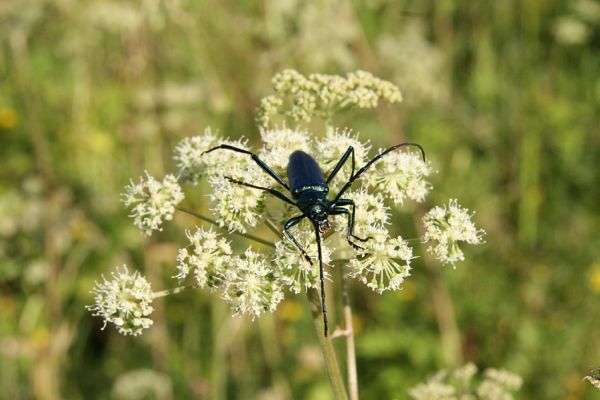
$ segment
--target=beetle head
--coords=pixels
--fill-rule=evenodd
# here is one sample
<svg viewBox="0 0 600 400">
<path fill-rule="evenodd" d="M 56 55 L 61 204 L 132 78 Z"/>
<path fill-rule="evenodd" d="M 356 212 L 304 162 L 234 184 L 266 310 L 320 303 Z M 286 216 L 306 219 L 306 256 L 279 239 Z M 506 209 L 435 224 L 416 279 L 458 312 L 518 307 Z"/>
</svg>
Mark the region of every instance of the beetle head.
<svg viewBox="0 0 600 400">
<path fill-rule="evenodd" d="M 321 205 L 314 205 L 310 210 L 308 214 L 309 219 L 317 226 L 320 233 L 324 235 L 328 233 L 331 228 L 331 226 L 328 220 L 328 215 L 326 209 Z"/>
</svg>

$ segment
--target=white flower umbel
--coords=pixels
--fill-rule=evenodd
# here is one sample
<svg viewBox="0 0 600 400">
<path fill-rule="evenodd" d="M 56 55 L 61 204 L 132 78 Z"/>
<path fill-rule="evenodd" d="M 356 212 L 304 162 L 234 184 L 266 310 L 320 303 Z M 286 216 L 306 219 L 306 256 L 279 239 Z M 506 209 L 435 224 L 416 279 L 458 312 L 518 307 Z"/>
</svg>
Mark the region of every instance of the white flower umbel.
<svg viewBox="0 0 600 400">
<path fill-rule="evenodd" d="M 242 257 L 234 257 L 231 262 L 231 267 L 228 268 L 224 276 L 223 287 L 223 296 L 230 304 L 235 314 L 245 314 L 249 315 L 253 318 L 260 316 L 263 312 L 273 312 L 284 297 L 280 282 L 278 278 L 274 273 L 272 267 L 262 255 L 248 248 Z"/>
<path fill-rule="evenodd" d="M 458 400 L 455 388 L 451 386 L 438 381 L 430 380 L 428 382 L 420 384 L 410 390 L 409 394 L 413 400 Z"/>
<path fill-rule="evenodd" d="M 85 307 L 95 315 L 102 317 L 104 321 L 103 330 L 109 322 L 114 324 L 118 332 L 124 335 L 140 335 L 144 329 L 149 328 L 153 322 L 149 317 L 154 310 L 151 304 L 153 300 L 153 295 L 151 287 L 147 280 L 136 271 L 130 274 L 127 268 L 124 264 L 121 269 L 117 268 L 111 275 L 112 279 L 108 280 L 102 276 L 102 282 L 96 282 L 96 286 L 92 291 L 95 303 Z"/>
<path fill-rule="evenodd" d="M 145 235 L 150 235 L 153 230 L 162 230 L 161 225 L 164 220 L 172 220 L 175 206 L 184 199 L 184 195 L 176 177 L 170 174 L 165 176 L 162 182 L 151 176 L 146 171 L 146 178 L 140 178 L 140 182 L 136 183 L 132 180 L 126 188 L 126 192 L 122 196 L 122 200 L 126 207 L 132 207 L 130 217 L 132 217 L 135 225 L 143 231 Z"/>
<path fill-rule="evenodd" d="M 261 129 L 261 136 L 264 146 L 260 151 L 259 155 L 268 165 L 279 173 L 285 174 L 290 155 L 293 151 L 300 150 L 304 151 L 310 154 L 312 153 L 311 143 L 311 139 L 307 132 L 297 129 L 292 129 L 284 127 L 284 128 L 270 130 L 266 129 Z"/>
<path fill-rule="evenodd" d="M 312 261 L 312 264 L 308 262 L 292 241 L 286 237 L 282 240 L 276 243 L 276 248 L 273 259 L 273 263 L 277 266 L 277 270 L 281 280 L 292 292 L 298 293 L 309 288 L 318 288 L 320 284 L 319 262 L 317 257 L 318 251 L 314 232 L 309 228 L 297 229 L 293 233 L 296 238 L 304 248 Z M 329 265 L 331 261 L 332 250 L 322 242 L 322 260 L 325 267 Z M 325 279 L 329 275 L 324 268 Z"/>
<path fill-rule="evenodd" d="M 477 389 L 477 394 L 481 400 L 513 400 L 514 398 L 512 392 L 519 390 L 522 384 L 522 379 L 520 376 L 508 371 L 490 368 L 484 371 L 485 377 Z"/>
<path fill-rule="evenodd" d="M 409 391 L 411 398 L 417 400 L 514 400 L 513 393 L 518 391 L 522 383 L 522 378 L 515 374 L 505 370 L 487 369 L 484 373 L 485 379 L 476 378 L 477 368 L 474 364 L 468 364 L 453 371 L 443 370 L 438 372 L 424 383 L 420 384 Z"/>
<path fill-rule="evenodd" d="M 432 172 L 430 163 L 422 160 L 421 155 L 414 152 L 393 151 L 385 156 L 381 160 L 376 163 L 376 168 L 369 176 L 371 184 L 388 197 L 397 205 L 402 205 L 405 199 L 408 198 L 421 203 L 431 189 L 431 184 L 425 178 L 429 176 Z"/>
<path fill-rule="evenodd" d="M 179 173 L 181 181 L 189 182 L 195 185 L 198 183 L 200 177 L 205 174 L 207 165 L 202 154 L 219 143 L 219 138 L 212 132 L 210 128 L 206 128 L 203 135 L 190 137 L 184 139 L 176 146 L 175 151 L 174 158 L 179 169 Z"/>
<path fill-rule="evenodd" d="M 359 252 L 359 255 L 349 261 L 350 275 L 359 279 L 374 291 L 381 293 L 387 290 L 395 290 L 399 289 L 405 278 L 410 275 L 410 263 L 413 258 L 412 248 L 408 245 L 406 241 L 400 237 L 390 238 L 386 230 L 381 229 L 372 233 L 372 239 L 359 245 L 365 248 Z"/>
<path fill-rule="evenodd" d="M 425 233 L 423 237 L 424 242 L 429 243 L 428 250 L 431 253 L 444 264 L 450 264 L 455 265 L 456 262 L 464 260 L 464 255 L 458 244 L 461 242 L 465 242 L 469 244 L 478 244 L 482 243 L 482 238 L 485 233 L 482 229 L 477 229 L 471 219 L 472 216 L 467 209 L 463 208 L 454 199 L 450 201 L 448 206 L 436 207 L 427 212 L 423 218 L 423 223 L 425 227 Z"/>
<path fill-rule="evenodd" d="M 205 230 L 201 228 L 197 228 L 195 232 L 186 231 L 186 235 L 190 242 L 190 246 L 187 248 L 180 249 L 177 258 L 177 268 L 178 272 L 174 277 L 181 281 L 185 279 L 190 273 L 194 274 L 197 287 L 202 288 L 207 287 L 213 289 L 220 285 L 226 267 L 230 261 L 230 257 L 232 252 L 230 243 L 211 230 Z"/>
</svg>

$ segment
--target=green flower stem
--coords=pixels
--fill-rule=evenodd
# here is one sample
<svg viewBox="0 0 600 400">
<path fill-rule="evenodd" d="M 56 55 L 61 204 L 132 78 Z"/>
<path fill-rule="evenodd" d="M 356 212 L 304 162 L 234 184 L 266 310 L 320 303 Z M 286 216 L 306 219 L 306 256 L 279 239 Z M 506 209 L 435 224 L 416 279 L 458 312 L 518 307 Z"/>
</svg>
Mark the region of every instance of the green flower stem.
<svg viewBox="0 0 600 400">
<path fill-rule="evenodd" d="M 194 288 L 197 286 L 195 285 L 185 285 L 187 286 L 182 286 L 174 288 L 168 289 L 153 293 L 153 297 L 154 299 L 164 297 L 173 294 L 181 293 L 183 291 L 190 288 Z"/>
<path fill-rule="evenodd" d="M 190 215 L 216 226 L 220 228 L 219 224 L 214 220 L 210 218 L 200 214 L 188 209 L 180 207 L 176 207 L 177 210 Z M 275 248 L 275 244 L 274 243 L 259 237 L 249 234 L 238 232 L 233 232 L 233 233 L 243 237 L 250 240 L 257 242 L 270 247 Z"/>
<path fill-rule="evenodd" d="M 328 375 L 336 400 L 348 400 L 346 390 L 337 360 L 334 347 L 330 339 L 324 336 L 324 326 L 323 322 L 321 302 L 318 290 L 312 288 L 307 290 L 307 296 L 312 317 L 326 365 Z"/>
</svg>

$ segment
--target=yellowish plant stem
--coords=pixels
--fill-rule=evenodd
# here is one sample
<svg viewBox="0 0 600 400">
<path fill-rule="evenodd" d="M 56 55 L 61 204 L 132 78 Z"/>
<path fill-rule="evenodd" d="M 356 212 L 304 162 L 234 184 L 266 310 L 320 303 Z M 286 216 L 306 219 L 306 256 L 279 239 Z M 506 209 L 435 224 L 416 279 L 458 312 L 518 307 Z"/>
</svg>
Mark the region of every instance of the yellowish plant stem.
<svg viewBox="0 0 600 400">
<path fill-rule="evenodd" d="M 346 342 L 348 383 L 350 398 L 352 400 L 359 400 L 358 387 L 358 381 L 355 346 L 351 305 L 347 278 L 343 266 L 341 270 L 342 278 L 342 285 L 344 309 L 345 331 Z"/>
<path fill-rule="evenodd" d="M 337 360 L 334 348 L 330 338 L 324 336 L 324 326 L 323 322 L 321 301 L 318 290 L 314 289 L 307 289 L 307 295 L 309 306 L 319 342 L 324 358 L 328 375 L 334 395 L 336 400 L 348 400 L 346 390 Z"/>
</svg>

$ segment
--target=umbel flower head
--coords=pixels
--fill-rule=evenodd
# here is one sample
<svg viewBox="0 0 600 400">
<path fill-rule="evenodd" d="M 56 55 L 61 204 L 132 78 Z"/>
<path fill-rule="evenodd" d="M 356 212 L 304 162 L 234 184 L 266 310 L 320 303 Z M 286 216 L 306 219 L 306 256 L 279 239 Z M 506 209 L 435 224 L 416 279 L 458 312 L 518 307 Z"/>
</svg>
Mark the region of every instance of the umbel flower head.
<svg viewBox="0 0 600 400">
<path fill-rule="evenodd" d="M 248 248 L 241 257 L 235 257 L 232 261 L 232 268 L 228 269 L 224 278 L 224 284 L 223 297 L 230 303 L 235 314 L 248 314 L 253 318 L 259 316 L 265 312 L 273 312 L 284 297 L 281 285 L 281 281 L 277 277 L 264 256 Z"/>
<path fill-rule="evenodd" d="M 177 268 L 178 272 L 174 277 L 181 281 L 185 279 L 191 273 L 193 273 L 196 281 L 196 285 L 200 288 L 216 288 L 223 279 L 223 276 L 230 261 L 230 256 L 232 252 L 230 243 L 211 230 L 207 231 L 201 228 L 197 228 L 195 232 L 187 231 L 186 233 L 191 245 L 187 248 L 180 249 L 177 258 Z"/>
<path fill-rule="evenodd" d="M 454 370 L 441 370 L 425 382 L 418 385 L 409 390 L 409 394 L 413 400 L 514 400 L 513 393 L 518 391 L 522 384 L 522 379 L 520 376 L 508 371 L 491 368 L 485 370 L 483 380 L 478 380 L 474 379 L 478 370 L 474 364 L 470 363 Z"/>
<path fill-rule="evenodd" d="M 363 248 L 356 257 L 349 261 L 350 275 L 358 278 L 370 288 L 379 293 L 388 290 L 395 290 L 399 289 L 405 278 L 410 275 L 410 262 L 413 258 L 412 249 L 405 240 L 400 237 L 390 238 L 386 229 L 380 228 L 372 233 L 372 239 L 366 242 Z"/>
<path fill-rule="evenodd" d="M 162 182 L 151 176 L 146 171 L 146 178 L 140 178 L 140 182 L 136 183 L 132 180 L 126 188 L 126 192 L 122 195 L 122 200 L 126 207 L 132 207 L 130 216 L 134 219 L 134 224 L 143 231 L 145 235 L 150 235 L 153 230 L 162 230 L 161 226 L 164 220 L 172 220 L 175 206 L 183 200 L 184 195 L 176 177 L 170 174 L 164 177 Z"/>
<path fill-rule="evenodd" d="M 130 273 L 125 265 L 111 273 L 111 279 L 107 280 L 103 275 L 101 282 L 96 282 L 96 287 L 91 291 L 94 295 L 94 304 L 85 307 L 95 315 L 102 317 L 104 321 L 103 330 L 109 322 L 114 324 L 118 332 L 124 335 L 140 335 L 144 329 L 148 328 L 154 323 L 149 317 L 154 310 L 151 304 L 153 300 L 153 293 L 150 285 L 146 279 L 137 271 Z"/>
<path fill-rule="evenodd" d="M 478 244 L 482 243 L 482 237 L 485 233 L 482 229 L 477 229 L 471 219 L 472 215 L 464 208 L 459 205 L 455 199 L 449 201 L 448 206 L 439 207 L 435 207 L 428 212 L 423 218 L 423 222 L 426 230 L 424 235 L 423 240 L 430 243 L 428 249 L 430 252 L 444 264 L 448 263 L 454 265 L 456 262 L 464 260 L 464 254 L 457 243 L 461 242 L 465 242 L 469 244 Z"/>
<path fill-rule="evenodd" d="M 247 139 L 228 139 L 208 129 L 200 135 L 184 139 L 176 146 L 174 158 L 179 169 L 178 176 L 167 175 L 162 182 L 148 175 L 138 183 L 131 182 L 123 197 L 125 205 L 132 208 L 131 215 L 135 223 L 146 235 L 161 228 L 163 221 L 171 219 L 178 204 L 184 197 L 181 185 L 197 187 L 201 179 L 209 185 L 209 208 L 218 230 L 198 228 L 185 232 L 190 243 L 179 251 L 173 276 L 182 287 L 206 288 L 218 294 L 229 303 L 234 314 L 243 314 L 254 318 L 265 312 L 273 312 L 284 297 L 286 289 L 294 293 L 321 288 L 320 262 L 324 265 L 323 278 L 328 279 L 334 266 L 344 262 L 343 271 L 377 293 L 401 289 L 403 281 L 410 276 L 412 259 L 416 258 L 409 241 L 390 229 L 398 226 L 391 219 L 390 208 L 403 206 L 410 201 L 423 202 L 433 188 L 428 179 L 433 172 L 430 163 L 419 153 L 403 148 L 396 148 L 373 164 L 365 174 L 356 175 L 376 154 L 369 143 L 361 139 L 359 133 L 348 129 L 327 128 L 322 136 L 315 136 L 301 127 L 271 126 L 271 118 L 277 114 L 298 121 L 308 121 L 315 117 L 328 119 L 336 112 L 358 108 L 372 108 L 382 101 L 393 103 L 401 101 L 400 91 L 392 84 L 360 71 L 342 77 L 318 74 L 306 76 L 287 69 L 273 78 L 275 95 L 264 99 L 259 110 L 261 146 L 251 146 Z M 264 170 L 272 169 L 285 182 L 289 182 L 287 167 L 291 153 L 300 149 L 316 160 L 325 176 L 329 176 L 344 155 L 350 156 L 327 186 L 329 200 L 333 200 L 351 179 L 352 183 L 334 208 L 328 209 L 330 226 L 322 230 L 320 261 L 314 227 L 308 219 L 292 223 L 284 233 L 284 225 L 303 213 L 298 205 L 281 201 L 283 196 L 294 196 Z M 480 243 L 483 232 L 473 225 L 470 214 L 452 200 L 449 207 L 435 207 L 424 219 L 426 233 L 423 239 L 442 263 L 454 263 L 465 258 L 457 242 Z M 115 301 L 110 312 L 99 313 L 109 322 L 120 323 L 126 311 Z M 261 224 L 275 233 L 267 240 L 253 236 Z M 268 245 L 252 248 L 246 240 L 233 242 L 234 234 Z M 181 211 L 197 215 L 194 211 L 178 207 Z M 257 156 L 269 167 L 258 165 Z M 106 309 L 95 306 L 94 311 Z"/>
</svg>

